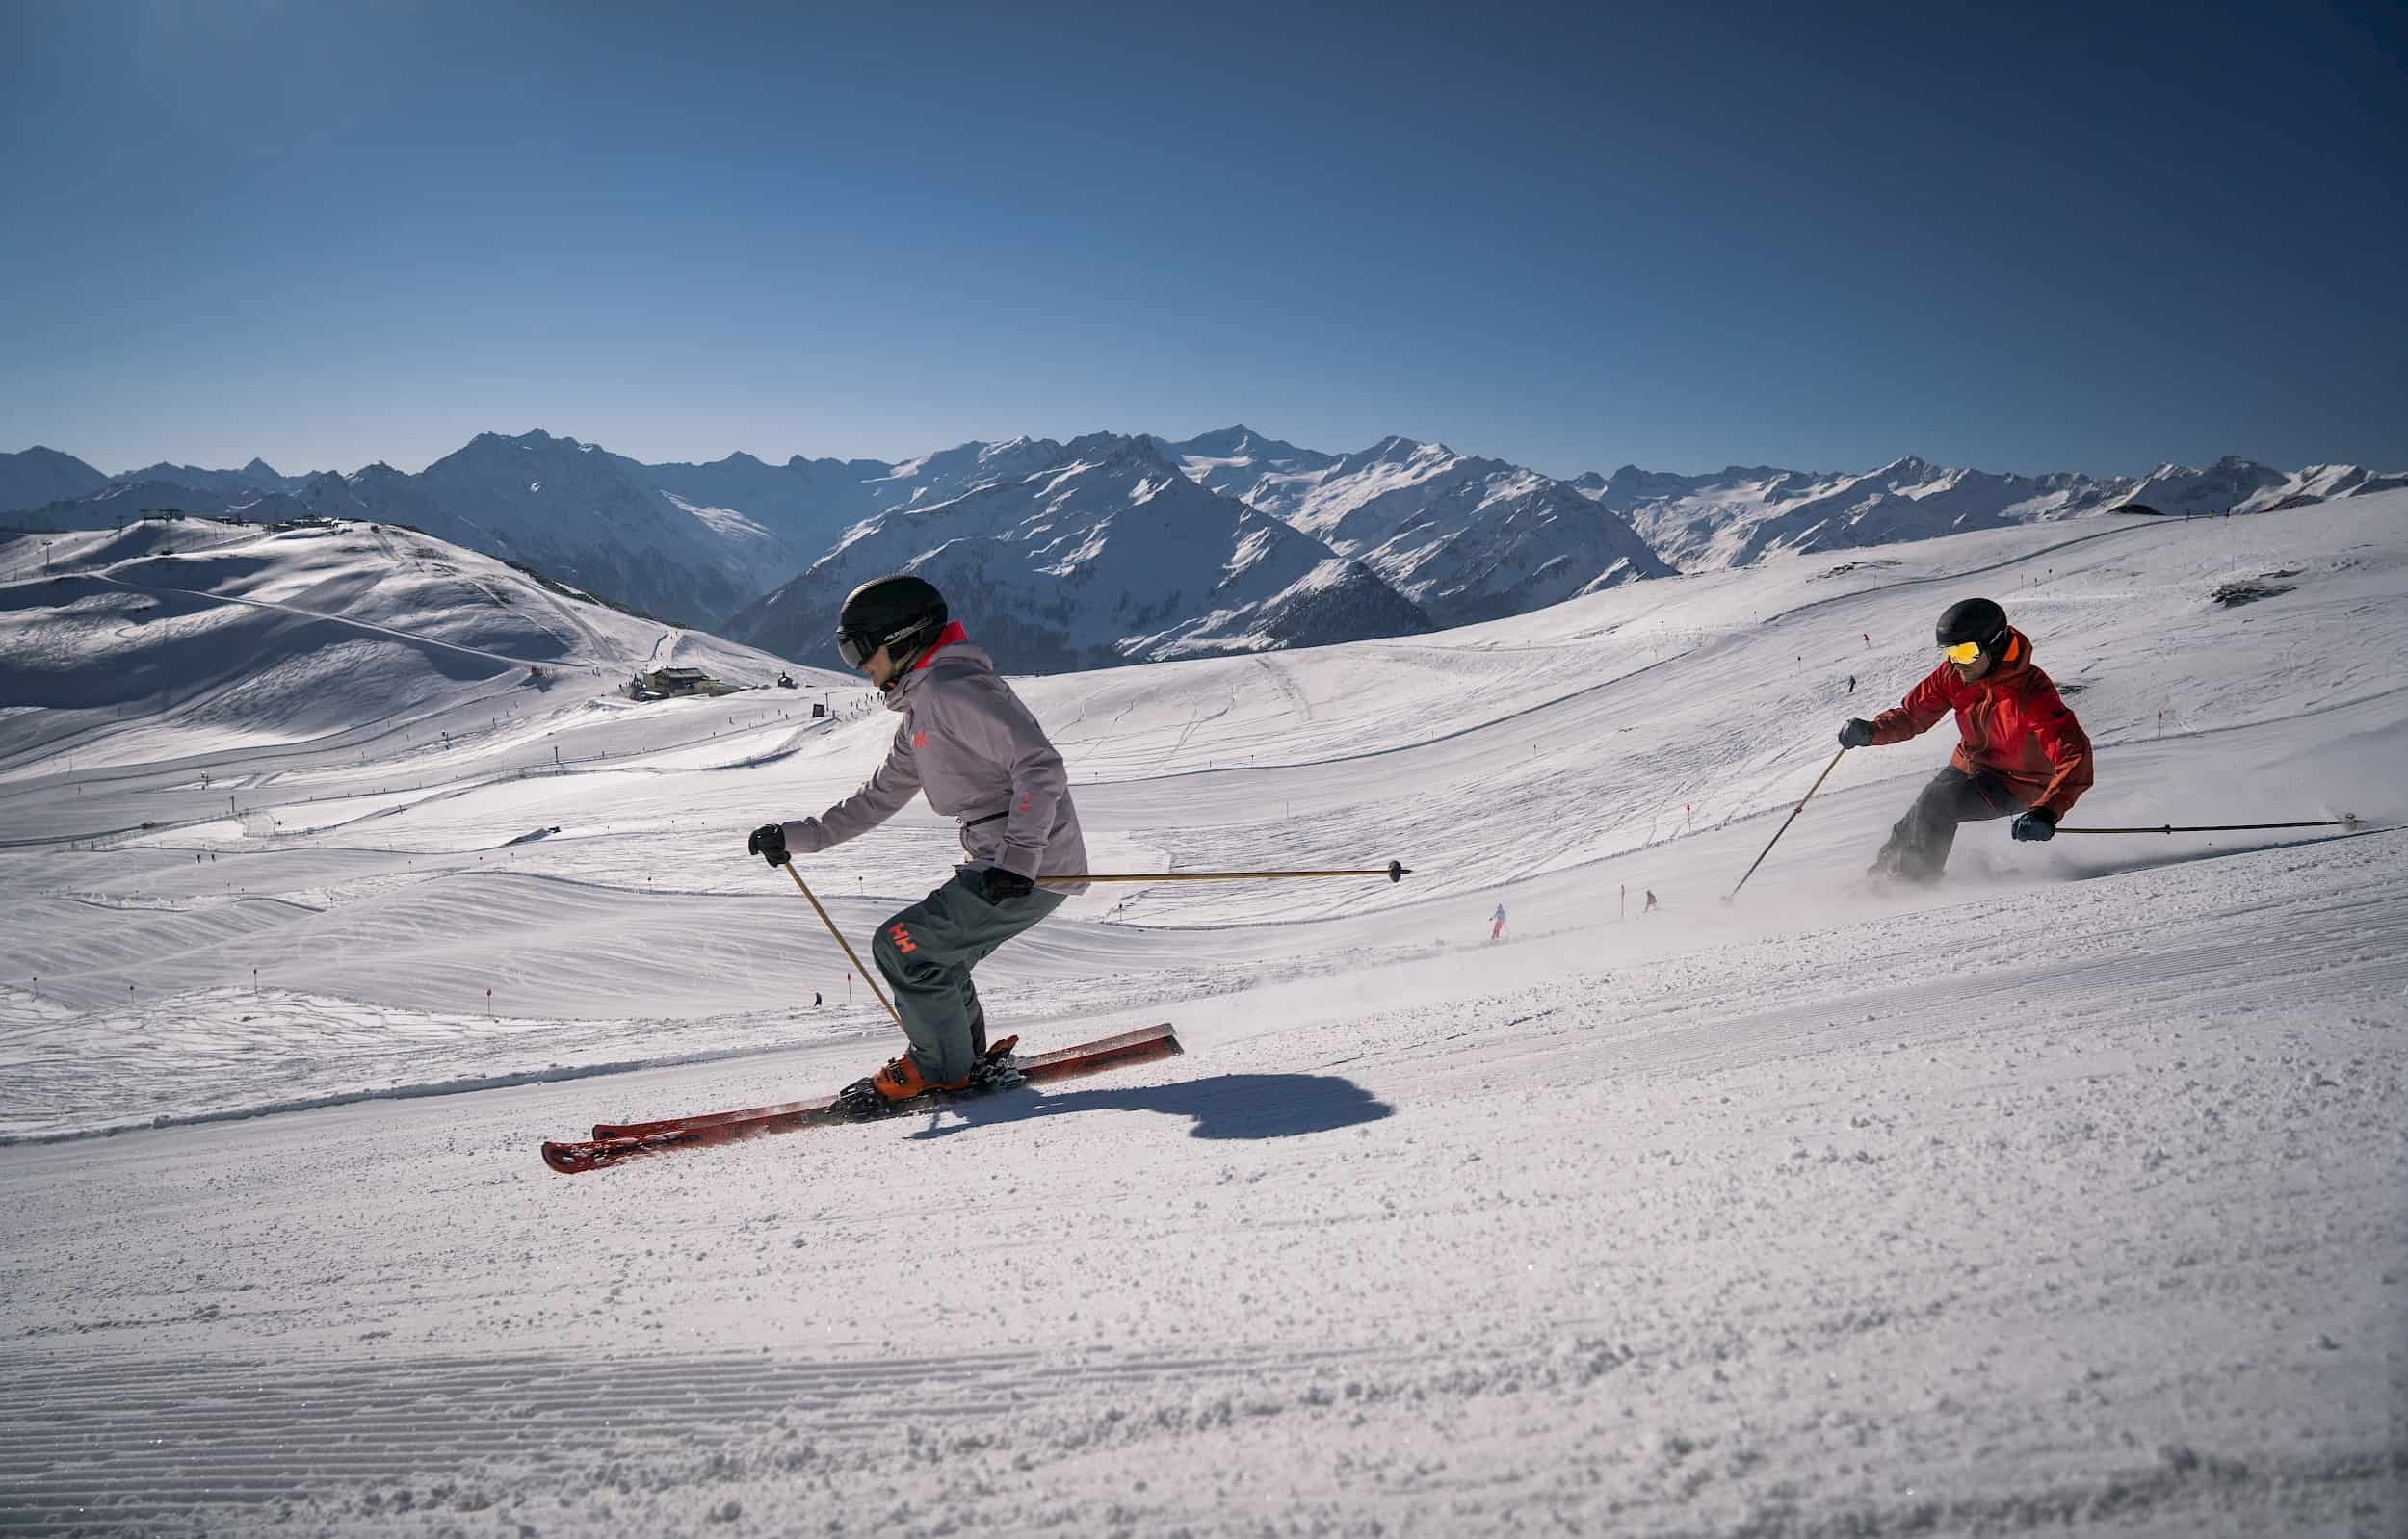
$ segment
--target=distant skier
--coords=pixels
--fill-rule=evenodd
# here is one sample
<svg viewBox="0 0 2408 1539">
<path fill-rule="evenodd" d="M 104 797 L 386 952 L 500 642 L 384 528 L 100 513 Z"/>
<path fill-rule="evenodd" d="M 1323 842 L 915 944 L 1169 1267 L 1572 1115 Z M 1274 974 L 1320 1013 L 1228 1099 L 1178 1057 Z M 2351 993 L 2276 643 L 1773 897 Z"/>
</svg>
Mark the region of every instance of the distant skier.
<svg viewBox="0 0 2408 1539">
<path fill-rule="evenodd" d="M 882 765 L 858 791 L 815 818 L 768 823 L 752 831 L 747 848 L 774 865 L 849 841 L 886 821 L 923 790 L 934 811 L 956 818 L 966 856 L 952 879 L 881 924 L 873 948 L 876 963 L 892 987 L 909 1049 L 845 1094 L 899 1103 L 932 1089 L 960 1089 L 986 1048 L 986 1022 L 970 975 L 974 964 L 1060 907 L 1069 889 L 1038 889 L 1032 878 L 1085 872 L 1087 860 L 1061 757 L 983 651 L 970 643 L 933 585 L 900 573 L 865 584 L 849 595 L 837 616 L 837 650 L 847 665 L 860 669 L 903 717 Z"/>
<path fill-rule="evenodd" d="M 1644 900 L 1642 914 L 1658 911 L 1659 905 L 1657 897 L 1652 890 L 1644 890 Z"/>
<path fill-rule="evenodd" d="M 1506 915 L 1505 906 L 1500 902 L 1492 917 L 1492 932 L 1489 938 L 1490 943 L 1500 941 L 1505 925 Z"/>
<path fill-rule="evenodd" d="M 815 990 L 813 1004 L 815 1008 L 821 1007 L 824 1002 L 821 991 Z"/>
<path fill-rule="evenodd" d="M 1852 696 L 1857 688 L 1857 677 L 1851 673 L 1847 680 L 1847 693 Z"/>
<path fill-rule="evenodd" d="M 2013 838 L 2025 841 L 2049 841 L 2061 818 L 2094 780 L 2090 742 L 2046 674 L 2033 665 L 2031 644 L 1994 601 L 1976 597 L 1951 605 L 1937 621 L 1936 638 L 1945 661 L 1897 706 L 1871 720 L 1849 719 L 1838 736 L 1845 749 L 1899 743 L 1925 731 L 1953 710 L 1962 740 L 1946 767 L 1929 782 L 1892 831 L 1871 869 L 1873 875 L 1919 883 L 1936 882 L 1945 867 L 1958 823 L 2014 816 Z"/>
</svg>

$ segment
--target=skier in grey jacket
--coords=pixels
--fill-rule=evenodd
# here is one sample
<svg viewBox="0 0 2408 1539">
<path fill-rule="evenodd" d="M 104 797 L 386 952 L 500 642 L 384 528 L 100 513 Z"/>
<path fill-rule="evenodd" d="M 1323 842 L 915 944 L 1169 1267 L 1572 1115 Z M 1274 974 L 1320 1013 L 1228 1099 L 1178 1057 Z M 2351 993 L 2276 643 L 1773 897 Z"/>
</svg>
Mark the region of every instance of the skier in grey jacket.
<svg viewBox="0 0 2408 1539">
<path fill-rule="evenodd" d="M 747 848 L 773 865 L 851 840 L 886 821 L 922 792 L 935 811 L 957 818 L 965 857 L 953 879 L 883 923 L 873 944 L 875 962 L 891 986 L 910 1047 L 862 1084 L 888 1103 L 964 1085 L 987 1047 L 985 1020 L 970 975 L 974 964 L 1054 911 L 1076 886 L 1037 888 L 1033 878 L 1085 872 L 1086 852 L 1062 761 L 1034 718 L 958 623 L 950 623 L 942 595 L 923 579 L 901 573 L 865 584 L 847 598 L 837 620 L 839 654 L 884 693 L 886 707 L 903 716 L 883 763 L 861 788 L 816 818 L 768 823 L 753 831 Z"/>
</svg>

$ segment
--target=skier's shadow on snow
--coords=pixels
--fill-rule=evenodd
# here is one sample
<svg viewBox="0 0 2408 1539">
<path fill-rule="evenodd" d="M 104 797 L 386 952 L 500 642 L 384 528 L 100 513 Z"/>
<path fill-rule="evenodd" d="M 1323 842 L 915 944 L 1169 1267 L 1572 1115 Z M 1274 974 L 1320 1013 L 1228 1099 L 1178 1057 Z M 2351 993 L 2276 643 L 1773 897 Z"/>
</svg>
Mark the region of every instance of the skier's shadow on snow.
<svg viewBox="0 0 2408 1539">
<path fill-rule="evenodd" d="M 2283 848 L 2297 848 L 2396 831 L 2396 825 L 2386 820 L 2370 827 L 2313 837 L 2268 838 L 2226 844 L 2135 852 L 2119 858 L 2098 859 L 2069 858 L 2063 865 L 2071 880 L 2086 880 Z"/>
<path fill-rule="evenodd" d="M 1395 1109 L 1345 1077 L 1303 1074 L 1224 1074 L 1145 1087 L 1080 1089 L 1012 1093 L 952 1105 L 931 1124 L 911 1135 L 919 1139 L 938 1138 L 986 1126 L 1098 1110 L 1141 1110 L 1193 1118 L 1190 1136 L 1212 1139 L 1264 1139 L 1328 1132 L 1393 1116 Z"/>
</svg>

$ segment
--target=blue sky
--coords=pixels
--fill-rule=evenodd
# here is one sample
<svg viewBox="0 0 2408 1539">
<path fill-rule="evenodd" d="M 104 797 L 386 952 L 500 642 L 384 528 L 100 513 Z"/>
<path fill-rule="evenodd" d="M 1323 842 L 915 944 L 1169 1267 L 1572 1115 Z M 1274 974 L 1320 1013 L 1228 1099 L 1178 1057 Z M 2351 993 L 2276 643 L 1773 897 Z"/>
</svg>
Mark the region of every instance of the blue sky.
<svg viewBox="0 0 2408 1539">
<path fill-rule="evenodd" d="M 1601 6 L 1567 8 L 1037 6 L 831 11 L 695 4 L 651 15 L 579 6 L 15 0 L 0 5 L 0 451 L 44 442 L 114 472 L 152 460 L 347 470 L 376 458 L 414 470 L 482 431 L 548 428 L 648 460 L 801 454 L 895 458 L 970 438 L 1146 430 L 1178 437 L 1235 421 L 1324 450 L 1357 449 L 1394 431 L 1569 476 L 1587 469 L 1862 468 L 1906 454 L 1997 470 L 2126 472 L 2238 452 L 2286 467 L 2338 459 L 2408 469 L 2408 74 L 2396 7 L 1991 7 Z"/>
</svg>

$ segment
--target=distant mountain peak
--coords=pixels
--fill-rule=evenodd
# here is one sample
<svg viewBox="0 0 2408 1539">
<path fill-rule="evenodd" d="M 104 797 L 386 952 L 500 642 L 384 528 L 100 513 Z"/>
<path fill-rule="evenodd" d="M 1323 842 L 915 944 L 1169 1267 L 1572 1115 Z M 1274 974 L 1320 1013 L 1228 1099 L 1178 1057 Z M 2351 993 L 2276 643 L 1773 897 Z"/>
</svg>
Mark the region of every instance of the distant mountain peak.
<svg viewBox="0 0 2408 1539">
<path fill-rule="evenodd" d="M 557 437 L 539 427 L 514 436 L 489 432 L 478 434 L 477 442 L 490 441 L 509 444 L 523 449 L 538 449 L 556 446 L 570 449 L 589 447 L 570 437 Z"/>
<path fill-rule="evenodd" d="M 1062 447 L 1067 458 L 1109 464 L 1118 461 L 1134 462 L 1149 469 L 1176 470 L 1158 444 L 1148 435 L 1127 435 L 1107 430 L 1079 436 Z"/>
<path fill-rule="evenodd" d="M 1273 443 L 1243 423 L 1236 423 L 1178 442 L 1176 447 L 1188 453 L 1210 456 L 1228 457 L 1253 447 L 1269 447 Z"/>
<path fill-rule="evenodd" d="M 109 478 L 78 457 L 38 444 L 15 454 L 0 453 L 0 512 L 89 495 L 108 483 Z"/>
</svg>

